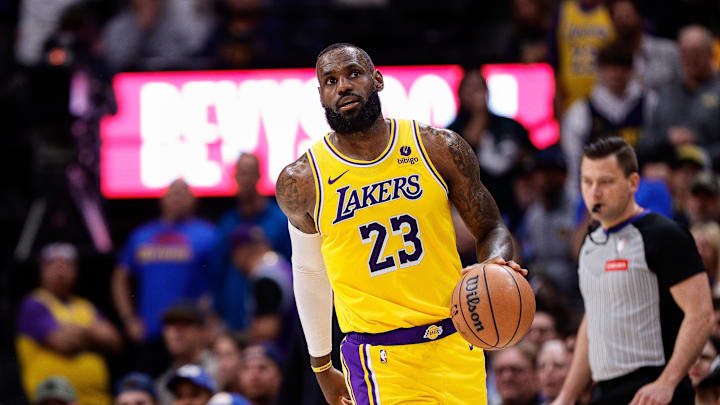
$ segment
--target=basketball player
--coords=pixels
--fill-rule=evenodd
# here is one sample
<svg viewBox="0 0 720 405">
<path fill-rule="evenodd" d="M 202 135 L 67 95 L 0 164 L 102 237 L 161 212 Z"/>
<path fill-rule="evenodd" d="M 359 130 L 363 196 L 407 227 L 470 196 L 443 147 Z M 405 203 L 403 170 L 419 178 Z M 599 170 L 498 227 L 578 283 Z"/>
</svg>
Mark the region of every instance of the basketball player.
<svg viewBox="0 0 720 405">
<path fill-rule="evenodd" d="M 495 202 L 481 182 L 477 158 L 467 143 L 456 133 L 402 120 L 383 118 L 378 93 L 384 86 L 383 77 L 364 50 L 350 44 L 333 44 L 319 54 L 316 66 L 320 97 L 333 132 L 318 142 L 296 161 L 285 168 L 277 179 L 277 201 L 288 217 L 293 251 L 293 265 L 296 301 L 311 356 L 311 365 L 329 404 L 393 404 L 413 399 L 413 403 L 486 404 L 483 351 L 468 345 L 456 332 L 449 317 L 450 295 L 461 274 L 450 210 L 451 201 L 477 240 L 477 257 L 490 263 L 507 264 L 523 274 L 528 273 L 512 260 L 515 253 L 512 237 L 500 218 Z M 333 367 L 330 359 L 333 292 L 335 309 L 341 329 L 348 334 L 340 347 L 343 373 Z"/>
</svg>

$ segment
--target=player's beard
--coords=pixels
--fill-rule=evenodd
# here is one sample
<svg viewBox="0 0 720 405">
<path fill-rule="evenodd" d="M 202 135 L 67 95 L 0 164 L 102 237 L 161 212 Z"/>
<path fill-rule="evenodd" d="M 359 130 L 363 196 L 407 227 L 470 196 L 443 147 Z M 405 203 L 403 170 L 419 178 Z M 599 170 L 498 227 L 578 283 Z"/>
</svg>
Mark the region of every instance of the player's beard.
<svg viewBox="0 0 720 405">
<path fill-rule="evenodd" d="M 324 107 L 327 121 L 330 127 L 336 132 L 340 134 L 350 134 L 368 129 L 377 119 L 381 112 L 381 105 L 378 93 L 377 91 L 373 91 L 357 113 L 352 117 L 346 117 L 328 107 Z"/>
</svg>

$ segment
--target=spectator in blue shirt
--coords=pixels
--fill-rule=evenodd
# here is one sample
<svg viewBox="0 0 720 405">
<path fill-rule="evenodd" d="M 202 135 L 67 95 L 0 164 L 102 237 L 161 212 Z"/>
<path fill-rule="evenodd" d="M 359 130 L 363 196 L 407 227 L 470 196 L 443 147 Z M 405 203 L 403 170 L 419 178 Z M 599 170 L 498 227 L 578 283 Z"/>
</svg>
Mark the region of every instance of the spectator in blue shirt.
<svg viewBox="0 0 720 405">
<path fill-rule="evenodd" d="M 237 186 L 236 207 L 224 214 L 218 224 L 221 241 L 219 255 L 221 263 L 217 266 L 214 282 L 214 299 L 215 309 L 229 327 L 234 330 L 240 330 L 249 326 L 250 319 L 245 303 L 250 287 L 247 279 L 244 275 L 233 268 L 230 257 L 230 234 L 239 225 L 257 226 L 261 228 L 266 236 L 273 250 L 289 260 L 291 256 L 290 240 L 287 228 L 287 219 L 273 198 L 261 195 L 256 188 L 260 178 L 260 162 L 254 154 L 242 153 L 237 160 L 235 178 Z"/>
<path fill-rule="evenodd" d="M 177 180 L 172 183 L 160 202 L 162 217 L 137 228 L 130 236 L 125 246 L 120 253 L 112 281 L 112 291 L 115 304 L 130 339 L 144 347 L 138 355 L 141 360 L 157 359 L 158 353 L 163 353 L 161 335 L 162 325 L 161 314 L 176 302 L 190 300 L 209 301 L 211 273 L 217 242 L 217 234 L 214 226 L 193 216 L 197 200 L 183 180 Z M 166 365 L 154 361 L 142 368 L 151 373 L 161 371 Z M 131 278 L 135 281 L 135 294 L 131 293 Z"/>
</svg>

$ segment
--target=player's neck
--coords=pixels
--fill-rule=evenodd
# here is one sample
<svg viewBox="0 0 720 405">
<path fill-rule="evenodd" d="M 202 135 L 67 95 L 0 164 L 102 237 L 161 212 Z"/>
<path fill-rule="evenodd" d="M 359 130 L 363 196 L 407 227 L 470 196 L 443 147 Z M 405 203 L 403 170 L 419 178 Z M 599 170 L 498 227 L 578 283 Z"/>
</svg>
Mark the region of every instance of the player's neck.
<svg viewBox="0 0 720 405">
<path fill-rule="evenodd" d="M 614 219 L 607 221 L 601 220 L 601 225 L 603 229 L 608 230 L 638 215 L 643 212 L 643 208 L 639 206 L 633 198 L 628 205 L 628 206 L 621 216 L 619 216 Z"/>
<path fill-rule="evenodd" d="M 348 134 L 343 134 L 333 133 L 330 140 L 335 147 L 343 154 L 354 159 L 365 160 L 372 160 L 378 157 L 386 148 L 390 138 L 390 127 L 381 114 L 376 121 L 371 126 L 365 130 Z"/>
</svg>

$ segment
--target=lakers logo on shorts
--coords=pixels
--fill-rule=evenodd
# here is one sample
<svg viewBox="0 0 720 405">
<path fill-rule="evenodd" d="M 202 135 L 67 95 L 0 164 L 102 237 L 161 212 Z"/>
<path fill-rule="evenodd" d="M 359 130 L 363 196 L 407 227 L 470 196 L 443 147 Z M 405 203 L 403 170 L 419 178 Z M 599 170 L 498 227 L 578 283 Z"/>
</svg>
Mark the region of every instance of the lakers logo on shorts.
<svg viewBox="0 0 720 405">
<path fill-rule="evenodd" d="M 442 326 L 432 325 L 427 328 L 427 329 L 423 337 L 430 340 L 434 340 L 441 336 L 443 332 Z"/>
</svg>

